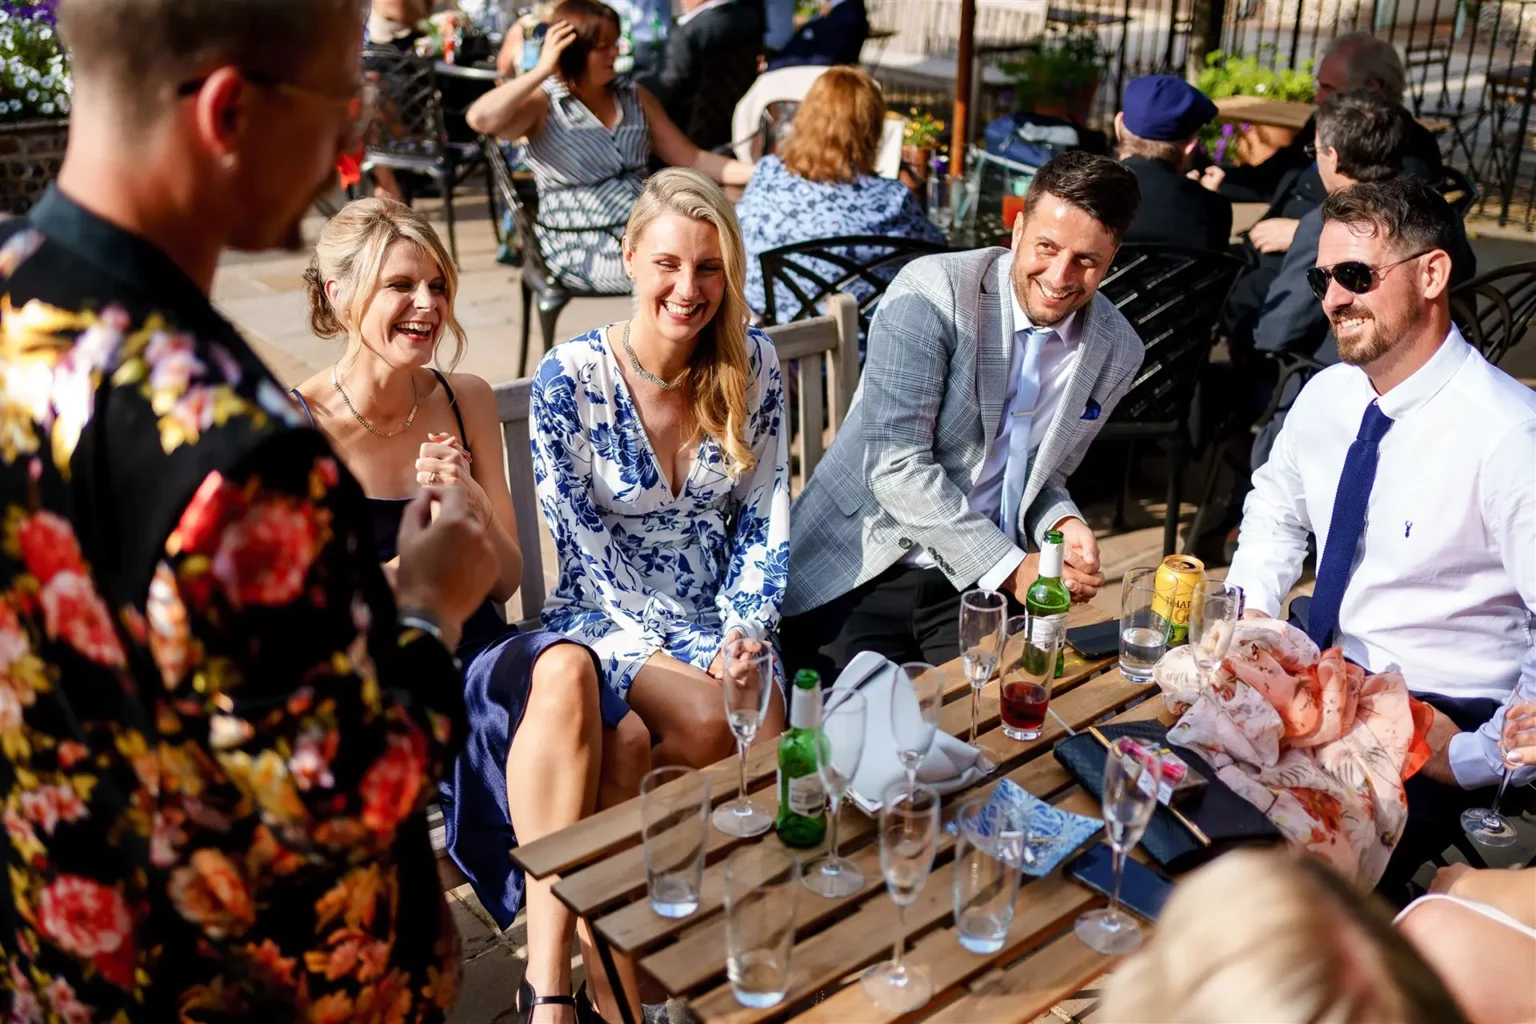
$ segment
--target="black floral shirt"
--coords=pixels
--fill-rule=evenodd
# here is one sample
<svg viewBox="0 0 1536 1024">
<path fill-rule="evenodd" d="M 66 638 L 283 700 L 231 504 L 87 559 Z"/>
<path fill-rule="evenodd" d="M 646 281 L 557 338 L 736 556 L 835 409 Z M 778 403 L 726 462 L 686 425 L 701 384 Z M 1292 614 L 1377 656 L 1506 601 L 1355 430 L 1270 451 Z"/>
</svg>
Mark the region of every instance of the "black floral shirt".
<svg viewBox="0 0 1536 1024">
<path fill-rule="evenodd" d="M 0 728 L 0 862 L 0 960 L 11 1021 L 410 1021 L 439 1019 L 454 1000 L 459 960 L 425 827 L 424 805 L 463 731 L 459 674 L 437 641 L 397 626 L 395 605 L 375 563 L 360 490 L 233 329 L 161 251 L 50 191 L 27 220 L 0 225 Z"/>
</svg>

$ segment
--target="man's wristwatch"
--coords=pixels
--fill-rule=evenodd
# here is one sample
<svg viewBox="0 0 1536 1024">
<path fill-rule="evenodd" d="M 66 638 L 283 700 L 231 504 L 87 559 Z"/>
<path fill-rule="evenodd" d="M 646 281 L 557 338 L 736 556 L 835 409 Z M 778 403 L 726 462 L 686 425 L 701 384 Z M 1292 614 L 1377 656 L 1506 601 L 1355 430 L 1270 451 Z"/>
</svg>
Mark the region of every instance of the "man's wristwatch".
<svg viewBox="0 0 1536 1024">
<path fill-rule="evenodd" d="M 435 614 L 425 609 L 411 608 L 400 610 L 398 621 L 402 628 L 419 630 L 432 636 L 447 650 L 450 655 L 454 655 L 454 645 L 449 643 L 446 633 Z"/>
</svg>

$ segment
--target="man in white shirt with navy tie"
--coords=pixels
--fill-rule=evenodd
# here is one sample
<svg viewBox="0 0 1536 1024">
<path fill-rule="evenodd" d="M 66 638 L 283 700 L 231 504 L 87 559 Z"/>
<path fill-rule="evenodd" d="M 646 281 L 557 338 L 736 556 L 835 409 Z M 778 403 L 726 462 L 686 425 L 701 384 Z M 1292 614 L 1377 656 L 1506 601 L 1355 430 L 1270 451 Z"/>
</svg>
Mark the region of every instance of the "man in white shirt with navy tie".
<svg viewBox="0 0 1536 1024">
<path fill-rule="evenodd" d="M 1317 536 L 1317 588 L 1303 614 L 1308 635 L 1375 673 L 1397 665 L 1414 695 L 1438 710 L 1429 738 L 1434 757 L 1408 784 L 1410 819 L 1381 890 L 1396 901 L 1416 867 L 1457 838 L 1460 810 L 1485 803 L 1504 769 L 1497 742 L 1506 706 L 1515 692 L 1536 700 L 1536 393 L 1486 362 L 1451 322 L 1448 297 L 1455 214 L 1435 191 L 1408 178 L 1349 187 L 1323 205 L 1324 227 L 1310 280 L 1334 329 L 1342 362 L 1314 376 L 1298 397 L 1245 504 L 1239 546 L 1228 579 L 1244 588 L 1249 614 L 1276 614 L 1303 567 L 1309 533 Z M 1529 766 L 1515 773 L 1516 785 L 1536 775 Z"/>
</svg>

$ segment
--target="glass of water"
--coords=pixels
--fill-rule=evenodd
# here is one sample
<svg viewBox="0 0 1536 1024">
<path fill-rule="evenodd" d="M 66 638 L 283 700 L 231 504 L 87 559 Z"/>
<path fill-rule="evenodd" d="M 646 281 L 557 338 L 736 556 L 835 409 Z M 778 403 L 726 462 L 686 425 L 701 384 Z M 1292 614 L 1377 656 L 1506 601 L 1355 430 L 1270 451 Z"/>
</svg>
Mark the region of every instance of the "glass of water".
<svg viewBox="0 0 1536 1024">
<path fill-rule="evenodd" d="M 728 975 L 736 1000 L 745 1007 L 760 1009 L 775 1006 L 785 997 L 789 982 L 791 953 L 794 941 L 797 894 L 801 891 L 799 862 L 776 844 L 760 844 L 735 850 L 727 861 L 725 876 L 725 908 Z"/>
<path fill-rule="evenodd" d="M 710 785 L 707 778 L 695 770 L 679 766 L 656 768 L 644 775 L 640 783 L 643 850 L 649 898 L 654 911 L 667 919 L 685 917 L 697 910 L 705 858 L 710 804 Z"/>
<path fill-rule="evenodd" d="M 774 686 L 771 645 L 755 639 L 734 639 L 725 645 L 721 683 L 728 722 L 737 741 L 739 790 L 737 798 L 722 805 L 713 812 L 712 820 L 715 828 L 728 835 L 744 838 L 764 834 L 773 824 L 773 816 L 755 806 L 747 795 L 746 776 L 747 753 L 768 707 Z"/>
<path fill-rule="evenodd" d="M 1011 925 L 1027 839 L 1027 814 L 1022 808 L 998 806 L 986 811 L 990 796 L 976 796 L 961 805 L 956 820 L 957 835 L 953 882 L 954 911 L 958 940 L 963 947 L 977 954 L 993 954 L 1002 948 Z"/>
<path fill-rule="evenodd" d="M 1153 610 L 1156 568 L 1129 569 L 1123 579 L 1120 629 L 1119 668 L 1124 678 L 1137 682 L 1147 682 L 1152 679 L 1154 667 L 1167 650 L 1167 622 Z"/>
</svg>

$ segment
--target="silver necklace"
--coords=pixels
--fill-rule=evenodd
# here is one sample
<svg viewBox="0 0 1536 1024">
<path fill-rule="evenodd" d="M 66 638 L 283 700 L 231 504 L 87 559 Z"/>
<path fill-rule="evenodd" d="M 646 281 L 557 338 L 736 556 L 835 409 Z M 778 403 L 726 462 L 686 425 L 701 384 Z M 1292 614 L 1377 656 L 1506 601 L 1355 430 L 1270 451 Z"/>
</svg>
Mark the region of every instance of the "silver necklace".
<svg viewBox="0 0 1536 1024">
<path fill-rule="evenodd" d="M 390 438 L 398 435 L 409 429 L 418 410 L 419 400 L 414 374 L 411 377 L 413 404 L 402 426 L 395 430 L 386 432 L 375 429 L 356 409 L 339 381 L 336 365 L 332 365 L 331 378 L 334 388 L 359 424 L 371 433 L 384 438 Z"/>
<path fill-rule="evenodd" d="M 688 372 L 686 368 L 673 380 L 669 382 L 645 369 L 641 364 L 635 351 L 630 342 L 630 322 L 626 321 L 622 335 L 622 344 L 629 357 L 633 371 L 643 379 L 663 390 L 668 391 L 674 390 L 682 384 Z"/>
</svg>

